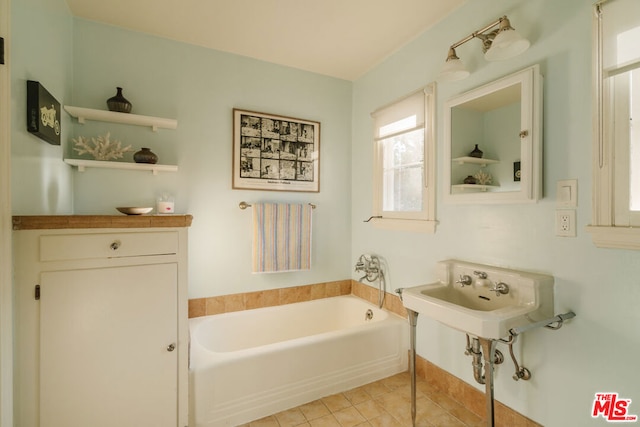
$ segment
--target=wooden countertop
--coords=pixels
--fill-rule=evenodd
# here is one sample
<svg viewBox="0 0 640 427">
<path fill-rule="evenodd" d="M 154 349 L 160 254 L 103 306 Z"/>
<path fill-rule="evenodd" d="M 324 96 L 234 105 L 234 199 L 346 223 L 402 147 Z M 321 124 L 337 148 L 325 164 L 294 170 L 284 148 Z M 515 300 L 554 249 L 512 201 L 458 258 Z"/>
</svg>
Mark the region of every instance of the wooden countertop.
<svg viewBox="0 0 640 427">
<path fill-rule="evenodd" d="M 188 214 L 184 215 L 46 215 L 24 216 L 12 216 L 13 230 L 56 229 L 106 228 L 144 228 L 167 227 L 187 227 L 191 226 L 193 216 Z"/>
</svg>

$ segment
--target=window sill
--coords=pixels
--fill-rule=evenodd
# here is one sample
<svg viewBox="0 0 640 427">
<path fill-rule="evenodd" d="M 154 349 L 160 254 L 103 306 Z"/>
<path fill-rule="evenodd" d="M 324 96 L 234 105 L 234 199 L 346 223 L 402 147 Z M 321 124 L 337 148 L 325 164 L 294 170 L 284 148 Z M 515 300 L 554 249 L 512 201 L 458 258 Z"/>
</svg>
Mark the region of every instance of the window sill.
<svg viewBox="0 0 640 427">
<path fill-rule="evenodd" d="M 434 234 L 436 229 L 437 221 L 431 220 L 411 220 L 403 219 L 381 218 L 373 218 L 371 222 L 375 228 L 388 230 L 403 231 L 418 232 Z"/>
<path fill-rule="evenodd" d="M 604 248 L 614 248 L 623 249 L 640 250 L 640 227 L 626 227 L 604 226 L 587 226 L 586 229 L 592 236 L 592 240 L 597 247 Z"/>
</svg>

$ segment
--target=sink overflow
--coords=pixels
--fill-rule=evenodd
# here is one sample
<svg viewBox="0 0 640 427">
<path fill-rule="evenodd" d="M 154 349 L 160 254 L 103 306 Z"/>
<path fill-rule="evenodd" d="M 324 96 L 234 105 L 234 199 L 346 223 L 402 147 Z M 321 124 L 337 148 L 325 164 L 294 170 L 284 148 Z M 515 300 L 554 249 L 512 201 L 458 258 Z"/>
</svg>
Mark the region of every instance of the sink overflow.
<svg viewBox="0 0 640 427">
<path fill-rule="evenodd" d="M 478 298 L 488 301 L 492 300 L 488 297 L 480 295 L 479 297 L 478 295 Z"/>
</svg>

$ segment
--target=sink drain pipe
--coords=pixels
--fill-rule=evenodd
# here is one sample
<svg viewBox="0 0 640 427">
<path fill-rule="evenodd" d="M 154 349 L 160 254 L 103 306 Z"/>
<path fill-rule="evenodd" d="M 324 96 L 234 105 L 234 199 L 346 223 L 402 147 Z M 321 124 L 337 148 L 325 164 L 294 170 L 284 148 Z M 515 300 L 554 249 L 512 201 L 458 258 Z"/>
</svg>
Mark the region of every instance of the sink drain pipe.
<svg viewBox="0 0 640 427">
<path fill-rule="evenodd" d="M 465 355 L 469 356 L 469 355 L 473 356 L 472 366 L 474 378 L 477 383 L 484 385 L 485 383 L 485 375 L 483 372 L 483 356 L 479 339 L 475 337 L 471 338 L 467 333 L 466 338 L 467 342 L 465 351 Z M 494 364 L 500 364 L 504 362 L 504 357 L 501 351 L 496 349 L 493 359 Z"/>
</svg>

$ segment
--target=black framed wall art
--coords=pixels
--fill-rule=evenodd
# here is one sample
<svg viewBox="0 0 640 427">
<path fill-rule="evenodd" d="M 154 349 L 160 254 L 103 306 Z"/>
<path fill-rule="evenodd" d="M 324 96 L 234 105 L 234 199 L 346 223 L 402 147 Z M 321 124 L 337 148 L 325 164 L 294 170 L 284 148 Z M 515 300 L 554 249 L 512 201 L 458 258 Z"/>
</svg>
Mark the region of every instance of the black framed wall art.
<svg viewBox="0 0 640 427">
<path fill-rule="evenodd" d="M 60 145 L 61 141 L 61 104 L 37 81 L 27 80 L 27 130 L 47 142 L 54 145 Z"/>
<path fill-rule="evenodd" d="M 256 112 L 233 109 L 233 176 L 232 185 L 234 189 L 312 192 L 319 192 L 320 130 L 320 122 Z"/>
</svg>

